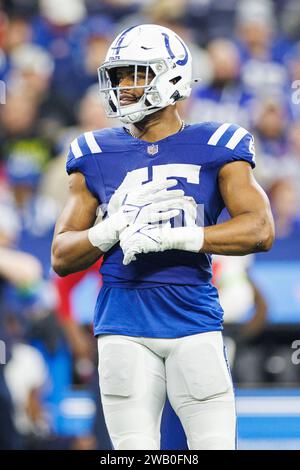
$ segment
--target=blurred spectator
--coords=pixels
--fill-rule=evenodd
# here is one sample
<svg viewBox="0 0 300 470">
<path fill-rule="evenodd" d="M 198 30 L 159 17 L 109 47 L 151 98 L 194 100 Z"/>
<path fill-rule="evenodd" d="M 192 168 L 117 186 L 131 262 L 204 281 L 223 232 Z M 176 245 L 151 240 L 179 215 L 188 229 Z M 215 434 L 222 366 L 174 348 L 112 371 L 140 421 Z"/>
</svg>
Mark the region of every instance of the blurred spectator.
<svg viewBox="0 0 300 470">
<path fill-rule="evenodd" d="M 236 14 L 237 30 L 238 35 L 244 48 L 244 54 L 252 58 L 263 59 L 261 60 L 269 59 L 272 52 L 270 49 L 273 45 L 273 36 L 276 26 L 274 12 L 274 6 L 270 0 L 242 0 L 238 5 Z"/>
<path fill-rule="evenodd" d="M 12 350 L 12 339 L 8 331 L 4 307 L 2 301 L 2 290 L 4 281 L 12 284 L 19 289 L 23 289 L 38 282 L 41 278 L 42 269 L 38 261 L 32 256 L 25 253 L 19 252 L 5 248 L 0 247 L 0 309 L 1 313 L 0 318 L 0 340 L 5 341 L 6 351 L 6 364 L 0 364 L 0 420 L 1 424 L 0 429 L 0 449 L 18 449 L 21 445 L 20 439 L 15 424 L 15 420 L 14 409 L 11 394 L 7 386 L 6 370 L 10 365 Z"/>
<path fill-rule="evenodd" d="M 4 44 L 8 22 L 8 19 L 4 12 L 1 9 L 1 2 L 0 5 L 0 49 L 3 48 Z"/>
<path fill-rule="evenodd" d="M 251 319 L 257 312 L 253 316 L 253 308 L 256 302 L 255 298 L 256 292 L 248 273 L 250 268 L 254 261 L 254 256 L 250 255 L 241 257 L 229 256 L 220 256 L 215 255 L 213 258 L 214 262 L 214 283 L 218 286 L 221 305 L 225 313 L 224 320 L 226 324 L 238 323 L 247 321 L 240 330 L 244 337 L 253 333 L 255 328 L 249 326 L 249 314 Z M 258 333 L 264 323 L 266 310 L 260 308 L 259 316 L 259 325 L 256 329 Z M 234 297 L 235 302 L 231 302 Z"/>
<path fill-rule="evenodd" d="M 11 64 L 12 68 L 8 77 L 8 88 L 12 94 L 20 95 L 24 95 L 32 102 L 32 106 L 35 106 L 37 111 L 36 118 L 39 134 L 46 136 L 50 140 L 55 138 L 55 135 L 61 123 L 61 110 L 57 105 L 50 92 L 50 88 L 54 65 L 51 55 L 42 48 L 33 44 L 27 44 L 17 47 L 11 55 Z"/>
<path fill-rule="evenodd" d="M 95 362 L 96 354 L 96 348 L 91 333 L 90 327 L 92 320 L 94 306 L 97 294 L 102 284 L 99 272 L 102 260 L 100 260 L 87 270 L 70 275 L 64 278 L 54 277 L 54 281 L 57 291 L 57 302 L 56 309 L 58 317 L 68 339 L 75 362 L 75 368 L 79 379 L 85 382 L 89 380 L 94 371 L 93 363 Z M 80 284 L 87 286 L 85 282 L 91 274 L 97 279 L 97 292 L 95 291 L 95 298 L 90 303 L 88 307 L 89 318 L 87 326 L 78 318 L 76 318 L 74 304 L 74 291 L 80 287 Z M 77 306 L 77 310 L 84 309 L 83 304 Z"/>
<path fill-rule="evenodd" d="M 300 23 L 300 13 L 298 0 L 287 0 L 283 2 L 277 0 L 277 4 L 280 11 L 280 25 L 286 36 L 295 41 L 300 39 L 299 25 Z"/>
<path fill-rule="evenodd" d="M 54 321 L 54 317 L 49 310 L 49 285 L 45 286 L 42 282 L 42 266 L 36 258 L 26 253 L 0 247 L 0 337 L 6 344 L 7 365 L 0 367 L 0 410 L 1 428 L 6 432 L 3 437 L 0 431 L 0 449 L 29 449 L 36 448 L 43 443 L 46 447 L 53 438 L 52 434 L 53 417 L 47 415 L 44 402 L 45 392 L 51 397 L 51 387 L 55 389 L 53 381 L 53 364 L 49 361 L 49 367 L 52 377 L 48 384 L 48 367 L 45 360 L 51 354 L 53 358 L 61 346 L 62 336 Z M 16 291 L 14 299 L 9 298 L 9 286 Z M 48 356 L 40 353 L 39 348 L 43 353 L 48 350 Z M 43 390 L 46 384 L 47 388 Z"/>
<path fill-rule="evenodd" d="M 100 99 L 98 88 L 98 83 L 97 85 L 91 86 L 86 92 L 82 99 L 79 103 L 78 108 L 78 121 L 77 132 L 79 133 L 98 129 L 102 129 L 107 127 L 111 127 L 114 122 L 107 118 Z"/>
<path fill-rule="evenodd" d="M 97 16 L 90 18 L 74 29 L 73 35 L 79 34 L 79 27 L 81 30 L 81 43 L 77 45 L 82 48 L 82 56 L 80 56 L 85 73 L 86 74 L 91 77 L 92 83 L 88 83 L 90 84 L 97 82 L 97 70 L 101 62 L 104 61 L 107 51 L 112 39 L 112 34 L 114 29 L 114 25 L 107 17 L 101 16 Z"/>
<path fill-rule="evenodd" d="M 249 255 L 244 257 L 224 256 L 213 256 L 213 263 L 214 282 L 218 289 L 221 304 L 224 311 L 224 341 L 227 348 L 228 358 L 235 374 L 234 368 L 236 356 L 240 356 L 243 348 L 251 348 L 251 342 L 257 339 L 264 329 L 267 319 L 267 306 L 262 294 L 251 278 L 249 271 L 250 267 L 253 263 L 254 259 L 253 255 Z M 236 381 L 242 378 L 234 376 Z"/>
<path fill-rule="evenodd" d="M 1 137 L 3 142 L 5 134 L 5 144 L 7 140 L 16 139 L 20 140 L 24 136 L 31 136 L 37 133 L 36 127 L 37 105 L 32 98 L 21 93 L 8 94 L 6 104 L 0 109 L 1 113 L 0 115 L 1 123 Z"/>
<path fill-rule="evenodd" d="M 38 194 L 38 186 L 42 170 L 42 163 L 43 154 L 34 155 L 30 148 L 24 152 L 20 149 L 9 156 L 6 167 L 7 176 L 11 187 L 11 191 L 1 203 L 0 236 L 10 238 L 11 245 L 34 255 L 42 262 L 44 277 L 48 279 L 50 270 L 50 251 L 52 238 L 55 222 L 57 215 L 57 207 L 54 201 Z M 36 157 L 41 157 L 40 160 Z"/>
<path fill-rule="evenodd" d="M 276 239 L 285 239 L 293 237 L 293 235 L 300 235 L 300 221 L 299 208 L 297 202 L 297 194 L 295 182 L 290 178 L 285 178 L 285 179 L 278 177 L 278 178 L 269 189 L 269 196 L 271 203 L 274 217 L 276 232 Z"/>
<path fill-rule="evenodd" d="M 240 80 L 240 61 L 238 49 L 232 41 L 225 39 L 216 39 L 208 44 L 208 51 L 211 63 L 212 73 L 212 77 L 211 81 L 208 85 L 200 86 L 194 90 L 190 104 L 189 117 L 192 122 L 205 121 L 237 122 L 241 125 L 248 127 L 251 114 L 251 105 L 253 97 L 245 88 Z"/>
<path fill-rule="evenodd" d="M 268 193 L 274 218 L 276 235 L 272 250 L 263 257 L 259 254 L 255 255 L 258 262 L 271 262 L 275 261 L 286 262 L 300 262 L 300 214 L 298 202 L 298 194 L 297 187 L 298 183 L 290 176 L 285 176 L 283 171 L 283 175 L 278 174 L 277 178 L 269 188 Z"/>
<path fill-rule="evenodd" d="M 0 254 L 0 275 L 6 279 L 9 282 L 19 288 L 24 288 L 31 285 L 37 284 L 41 280 L 42 274 L 42 267 L 38 260 L 30 254 L 3 247 L 3 242 L 1 239 Z"/>
<path fill-rule="evenodd" d="M 4 16 L 0 9 L 0 79 L 7 81 L 11 68 L 11 55 L 16 48 L 31 41 L 32 35 L 31 25 L 28 18 L 18 13 L 10 16 Z"/>
<path fill-rule="evenodd" d="M 86 12 L 84 0 L 65 0 L 62 2 L 59 0 L 39 0 L 39 5 L 41 16 L 45 18 L 49 23 L 49 24 L 57 26 L 57 27 L 75 24 L 82 20 L 85 16 Z"/>
<path fill-rule="evenodd" d="M 74 68 L 74 78 L 77 84 L 77 100 L 81 99 L 88 88 L 92 85 L 98 82 L 98 67 L 104 60 L 109 46 L 113 38 L 114 25 L 108 16 L 98 15 L 93 17 L 88 18 L 73 28 L 70 38 L 72 46 L 72 57 Z"/>
<path fill-rule="evenodd" d="M 40 15 L 34 18 L 32 22 L 33 34 L 33 42 L 38 45 L 44 48 L 51 54 L 54 61 L 54 69 L 50 91 L 51 97 L 60 113 L 61 123 L 73 124 L 74 120 L 73 104 L 76 100 L 78 95 L 78 80 L 74 80 L 74 66 L 72 56 L 71 32 L 73 25 L 81 21 L 85 15 L 85 8 L 83 0 L 67 0 L 63 2 L 59 0 L 40 0 Z"/>
<path fill-rule="evenodd" d="M 5 380 L 4 373 L 4 366 L 0 364 L 0 420 L 1 424 L 0 431 L 0 450 L 11 450 L 19 448 L 19 437 L 15 428 L 13 416 L 13 408 L 12 399 Z M 2 333 L 0 333 L 2 338 L 3 338 Z"/>
<path fill-rule="evenodd" d="M 15 414 L 14 418 L 17 430 L 22 437 L 22 448 L 28 448 L 26 441 L 34 439 L 39 440 L 44 436 L 48 435 L 50 431 L 42 404 L 42 389 L 46 384 L 48 373 L 46 364 L 40 352 L 31 346 L 21 343 L 15 343 L 12 348 L 12 356 L 5 370 L 5 378 L 12 397 L 15 409 Z"/>
<path fill-rule="evenodd" d="M 20 46 L 31 42 L 32 36 L 32 32 L 31 25 L 30 21 L 28 17 L 24 16 L 20 13 L 16 13 L 8 16 L 8 24 L 6 30 L 4 45 L 5 50 L 9 54 L 13 52 L 16 48 Z"/>
<path fill-rule="evenodd" d="M 288 112 L 285 103 L 280 99 L 266 96 L 265 98 L 259 101 L 257 100 L 253 115 L 254 127 L 253 134 L 254 132 L 256 151 L 258 156 L 257 163 L 256 174 L 260 183 L 266 188 L 276 179 L 280 167 L 280 172 L 285 172 L 285 162 L 289 149 L 287 134 L 288 118 Z"/>
<path fill-rule="evenodd" d="M 11 55 L 12 75 L 10 78 L 10 88 L 14 88 L 21 90 L 28 95 L 40 105 L 48 88 L 53 70 L 53 62 L 51 56 L 41 48 L 32 44 L 23 44 L 16 48 Z"/>
<path fill-rule="evenodd" d="M 29 17 L 36 14 L 38 9 L 38 0 L 2 0 L 2 2 L 0 2 L 0 7 L 3 2 L 3 7 L 9 14 L 10 15 L 17 15 L 25 17 Z"/>
<path fill-rule="evenodd" d="M 242 0 L 238 5 L 236 19 L 236 31 L 243 62 L 242 77 L 244 83 L 251 91 L 262 94 L 267 91 L 282 89 L 287 85 L 287 76 L 285 68 L 282 63 L 289 49 L 290 45 L 287 41 L 277 37 L 275 33 L 276 29 L 276 24 L 273 3 L 269 0 Z"/>
<path fill-rule="evenodd" d="M 52 156 L 52 144 L 47 136 L 42 134 L 42 122 L 38 119 L 39 103 L 28 94 L 26 94 L 22 89 L 18 89 L 17 92 L 9 93 L 7 97 L 6 104 L 0 108 L 0 155 L 4 161 L 11 155 L 20 157 L 30 155 L 30 159 L 35 158 L 39 163 L 42 168 Z"/>
<path fill-rule="evenodd" d="M 114 124 L 119 125 L 119 121 L 112 122 L 107 118 L 99 96 L 98 85 L 93 85 L 88 89 L 76 108 L 77 114 L 77 126 L 62 129 L 57 135 L 57 146 L 59 150 L 59 156 L 52 161 L 47 167 L 47 171 L 44 175 L 42 180 L 41 189 L 42 193 L 52 198 L 58 203 L 59 207 L 63 207 L 68 191 L 68 176 L 65 170 L 66 155 L 71 141 L 83 132 L 110 127 Z"/>
<path fill-rule="evenodd" d="M 287 152 L 287 136 L 286 132 L 287 128 L 287 112 L 283 102 L 277 99 L 266 97 L 264 100 L 259 102 L 255 110 L 254 123 L 257 139 L 257 145 L 260 144 L 260 153 L 280 158 Z"/>
<path fill-rule="evenodd" d="M 237 0 L 228 0 L 221 2 L 218 0 L 186 0 L 186 20 L 187 24 L 192 30 L 198 43 L 203 46 L 209 41 L 218 37 L 230 37 L 232 34 L 234 22 L 234 14 L 237 3 Z"/>
<path fill-rule="evenodd" d="M 134 0 L 85 0 L 86 7 L 90 15 L 94 15 L 96 14 L 109 16 L 113 21 L 118 22 L 125 18 L 127 16 L 137 12 L 139 9 L 142 1 Z M 149 0 L 143 0 L 143 3 L 149 2 Z"/>
<path fill-rule="evenodd" d="M 259 155 L 257 169 L 257 174 L 261 182 L 271 191 L 278 181 L 286 180 L 291 182 L 295 192 L 296 202 L 296 210 L 300 215 L 300 188 L 299 184 L 300 176 L 300 124 L 299 120 L 294 122 L 291 122 L 289 128 L 284 130 L 284 134 L 287 140 L 286 145 L 282 152 L 270 151 L 266 154 L 263 153 Z"/>
</svg>

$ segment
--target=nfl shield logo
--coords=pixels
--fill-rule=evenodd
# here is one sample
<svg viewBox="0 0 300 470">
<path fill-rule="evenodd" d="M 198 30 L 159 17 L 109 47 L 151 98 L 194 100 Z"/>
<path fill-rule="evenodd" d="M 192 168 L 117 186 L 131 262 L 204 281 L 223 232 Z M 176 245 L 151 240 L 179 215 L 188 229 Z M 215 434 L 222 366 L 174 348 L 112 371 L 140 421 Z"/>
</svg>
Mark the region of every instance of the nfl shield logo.
<svg viewBox="0 0 300 470">
<path fill-rule="evenodd" d="M 158 153 L 158 145 L 153 144 L 147 147 L 147 153 L 152 156 Z"/>
</svg>

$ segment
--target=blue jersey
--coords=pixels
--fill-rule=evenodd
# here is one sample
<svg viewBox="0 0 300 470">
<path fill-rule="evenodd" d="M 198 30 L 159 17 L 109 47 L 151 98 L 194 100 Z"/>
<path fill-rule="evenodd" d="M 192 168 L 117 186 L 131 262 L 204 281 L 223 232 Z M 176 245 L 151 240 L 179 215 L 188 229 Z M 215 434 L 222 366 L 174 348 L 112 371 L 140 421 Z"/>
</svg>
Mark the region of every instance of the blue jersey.
<svg viewBox="0 0 300 470">
<path fill-rule="evenodd" d="M 133 137 L 123 128 L 114 128 L 85 133 L 72 142 L 67 160 L 67 173 L 78 171 L 85 176 L 87 188 L 99 201 L 99 205 L 107 206 L 114 192 L 121 186 L 127 188 L 136 187 L 150 181 L 175 178 L 179 184 L 171 189 L 183 189 L 185 195 L 193 197 L 198 206 L 197 224 L 206 226 L 215 225 L 224 205 L 218 186 L 218 172 L 224 164 L 240 160 L 248 161 L 254 168 L 253 137 L 242 127 L 228 123 L 206 122 L 185 127 L 182 131 L 154 143 L 150 143 Z M 95 318 L 95 334 L 106 333 L 126 334 L 134 336 L 173 337 L 213 330 L 221 329 L 223 311 L 218 301 L 217 293 L 211 282 L 211 255 L 174 250 L 139 255 L 135 261 L 126 266 L 122 265 L 123 253 L 118 243 L 105 254 L 101 272 L 103 276 L 103 287 L 100 292 L 96 307 Z"/>
</svg>

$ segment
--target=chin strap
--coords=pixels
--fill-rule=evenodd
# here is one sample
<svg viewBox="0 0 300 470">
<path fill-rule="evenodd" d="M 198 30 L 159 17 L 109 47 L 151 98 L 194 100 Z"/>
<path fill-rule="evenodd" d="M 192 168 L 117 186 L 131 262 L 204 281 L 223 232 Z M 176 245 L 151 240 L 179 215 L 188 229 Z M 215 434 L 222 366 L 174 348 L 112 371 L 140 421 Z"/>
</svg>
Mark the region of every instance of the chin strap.
<svg viewBox="0 0 300 470">
<path fill-rule="evenodd" d="M 122 117 L 119 117 L 120 121 L 124 123 L 125 124 L 133 124 L 142 120 L 146 115 L 146 113 L 142 111 L 138 112 L 135 112 Z"/>
</svg>

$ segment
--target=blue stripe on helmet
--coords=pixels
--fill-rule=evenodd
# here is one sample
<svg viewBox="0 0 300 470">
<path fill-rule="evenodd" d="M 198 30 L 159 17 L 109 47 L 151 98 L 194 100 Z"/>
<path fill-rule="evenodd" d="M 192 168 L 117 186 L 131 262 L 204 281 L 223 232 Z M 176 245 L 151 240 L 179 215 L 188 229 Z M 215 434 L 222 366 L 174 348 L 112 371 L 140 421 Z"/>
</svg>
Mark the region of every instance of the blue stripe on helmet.
<svg viewBox="0 0 300 470">
<path fill-rule="evenodd" d="M 122 33 L 117 42 L 116 47 L 112 47 L 113 51 L 114 49 L 117 56 L 118 55 L 122 46 L 122 42 L 123 44 L 124 39 L 128 32 L 135 28 L 137 26 L 133 26 L 133 27 L 128 28 Z"/>
</svg>

